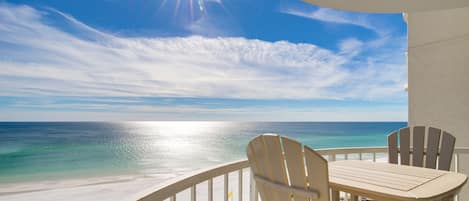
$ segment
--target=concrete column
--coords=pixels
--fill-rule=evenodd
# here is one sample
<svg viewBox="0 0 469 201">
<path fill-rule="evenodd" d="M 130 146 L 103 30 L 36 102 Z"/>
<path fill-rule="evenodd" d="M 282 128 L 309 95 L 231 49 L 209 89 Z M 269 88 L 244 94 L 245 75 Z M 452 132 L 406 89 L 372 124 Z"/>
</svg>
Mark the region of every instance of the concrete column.
<svg viewBox="0 0 469 201">
<path fill-rule="evenodd" d="M 456 146 L 469 147 L 469 7 L 455 9 L 408 13 L 408 65 L 409 125 L 431 125 L 448 131 L 457 137 Z M 460 171 L 469 175 L 469 156 L 461 156 Z M 465 186 L 459 200 L 469 200 L 469 185 Z"/>
</svg>

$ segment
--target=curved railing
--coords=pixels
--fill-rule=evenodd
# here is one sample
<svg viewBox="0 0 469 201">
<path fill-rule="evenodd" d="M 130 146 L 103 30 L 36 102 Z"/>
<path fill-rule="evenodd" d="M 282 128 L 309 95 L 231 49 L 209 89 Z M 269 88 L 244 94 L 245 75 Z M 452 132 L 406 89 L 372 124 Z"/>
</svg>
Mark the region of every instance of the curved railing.
<svg viewBox="0 0 469 201">
<path fill-rule="evenodd" d="M 171 180 L 161 185 L 155 189 L 150 189 L 136 196 L 136 200 L 143 201 L 162 201 L 167 200 L 172 201 L 176 201 L 177 194 L 181 193 L 188 190 L 190 195 L 182 196 L 184 200 L 196 201 L 200 197 L 204 198 L 199 200 L 214 201 L 214 187 L 218 187 L 223 186 L 222 193 L 223 200 L 227 201 L 234 197 L 238 198 L 230 200 L 247 201 L 258 201 L 258 194 L 250 174 L 249 165 L 248 160 L 240 160 L 209 168 L 209 169 L 198 171 L 191 174 Z M 387 147 L 358 147 L 354 148 L 345 148 L 321 149 L 315 150 L 320 154 L 330 161 L 355 159 L 356 160 L 370 160 L 375 161 L 379 160 L 386 161 L 387 154 Z M 457 147 L 454 152 L 453 166 L 452 171 L 459 172 L 460 154 L 469 154 L 469 147 Z M 207 183 L 202 188 L 206 189 L 205 193 L 197 195 L 197 188 L 201 188 L 202 183 Z M 229 191 L 229 183 L 236 184 L 236 196 L 233 191 Z M 223 180 L 214 184 L 214 178 L 223 176 Z M 249 185 L 249 197 L 245 192 L 245 185 Z M 233 173 L 237 174 L 233 182 Z M 346 195 L 343 199 L 347 200 Z"/>
<path fill-rule="evenodd" d="M 228 196 L 228 179 L 229 173 L 238 171 L 239 178 L 238 182 L 241 189 L 242 187 L 243 169 L 249 168 L 249 164 L 247 160 L 241 160 L 239 161 L 231 162 L 195 172 L 169 181 L 164 184 L 159 188 L 155 190 L 149 190 L 153 192 L 143 192 L 143 197 L 138 198 L 139 201 L 162 201 L 169 198 L 172 201 L 176 201 L 176 194 L 190 188 L 190 200 L 195 201 L 196 197 L 196 185 L 203 182 L 207 181 L 208 187 L 207 196 L 209 201 L 213 201 L 213 179 L 219 176 L 224 175 L 224 196 L 226 201 Z M 242 195 L 242 190 L 241 190 L 239 195 Z"/>
</svg>

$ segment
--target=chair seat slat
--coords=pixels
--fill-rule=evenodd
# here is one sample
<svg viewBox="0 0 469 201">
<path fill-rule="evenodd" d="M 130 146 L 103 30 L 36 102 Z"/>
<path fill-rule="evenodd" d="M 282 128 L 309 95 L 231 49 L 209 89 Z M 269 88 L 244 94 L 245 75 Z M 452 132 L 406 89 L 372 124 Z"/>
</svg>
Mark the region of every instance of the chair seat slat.
<svg viewBox="0 0 469 201">
<path fill-rule="evenodd" d="M 260 137 L 255 137 L 249 144 L 247 150 L 247 156 L 250 163 L 250 166 L 253 174 L 258 175 L 268 175 L 267 170 L 263 167 L 267 166 L 264 148 L 262 138 Z M 270 198 L 271 194 L 266 193 L 268 189 L 264 188 L 264 185 L 259 183 L 260 184 L 256 183 L 256 186 L 260 194 L 262 200 L 270 200 Z"/>
<path fill-rule="evenodd" d="M 400 144 L 399 146 L 401 163 L 403 165 L 409 165 L 410 163 L 410 130 L 407 126 L 407 128 L 400 129 L 399 135 L 400 134 L 399 138 Z"/>
<path fill-rule="evenodd" d="M 451 164 L 451 160 L 453 156 L 454 149 L 455 143 L 455 137 L 454 137 L 450 134 L 446 132 L 443 132 L 443 133 L 440 152 L 438 164 L 438 169 L 441 170 L 446 170 L 446 171 L 450 170 Z"/>
<path fill-rule="evenodd" d="M 290 183 L 292 187 L 305 190 L 307 189 L 307 183 L 305 171 L 305 165 L 302 147 L 301 143 L 286 137 L 280 137 L 283 145 L 285 158 L 287 166 Z M 295 201 L 308 201 L 305 196 L 295 197 Z"/>
<path fill-rule="evenodd" d="M 438 155 L 440 136 L 441 130 L 436 128 L 430 127 L 428 131 L 427 151 L 425 156 L 426 160 L 425 167 L 433 169 L 436 169 L 436 163 Z"/>
<path fill-rule="evenodd" d="M 320 197 L 317 201 L 329 201 L 329 189 L 328 182 L 329 184 L 328 169 L 328 164 L 326 160 L 320 155 L 312 149 L 307 146 L 304 146 L 304 151 L 305 159 L 308 175 L 309 188 L 315 190 L 319 192 Z"/>
<path fill-rule="evenodd" d="M 388 154 L 389 154 L 388 158 L 388 162 L 393 164 L 397 164 L 398 162 L 398 134 L 399 133 L 395 132 L 389 135 L 388 136 Z"/>
<path fill-rule="evenodd" d="M 412 166 L 423 167 L 424 146 L 425 138 L 425 127 L 423 126 L 417 126 L 413 128 L 413 141 L 412 160 Z"/>
<path fill-rule="evenodd" d="M 264 168 L 269 169 L 271 174 L 267 177 L 272 181 L 283 184 L 288 184 L 288 182 L 285 168 L 284 157 L 282 153 L 282 150 L 279 136 L 277 135 L 268 134 L 262 136 L 264 141 L 265 149 L 267 152 L 266 156 L 268 161 L 268 166 Z M 270 199 L 274 201 L 279 201 L 288 200 L 291 195 L 287 192 L 277 190 L 279 189 L 274 189 L 274 196 Z"/>
</svg>

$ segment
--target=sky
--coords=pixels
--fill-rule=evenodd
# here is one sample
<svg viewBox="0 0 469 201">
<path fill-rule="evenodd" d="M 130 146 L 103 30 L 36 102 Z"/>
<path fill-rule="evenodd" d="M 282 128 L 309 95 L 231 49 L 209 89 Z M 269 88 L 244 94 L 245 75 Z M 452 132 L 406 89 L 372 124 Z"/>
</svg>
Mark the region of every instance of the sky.
<svg viewBox="0 0 469 201">
<path fill-rule="evenodd" d="M 407 121 L 407 94 L 404 88 L 407 82 L 406 52 L 407 46 L 407 30 L 401 14 L 373 14 L 342 11 L 319 7 L 297 0 L 88 0 L 74 1 L 52 0 L 0 0 L 0 121 L 132 121 L 172 120 L 265 121 Z"/>
</svg>

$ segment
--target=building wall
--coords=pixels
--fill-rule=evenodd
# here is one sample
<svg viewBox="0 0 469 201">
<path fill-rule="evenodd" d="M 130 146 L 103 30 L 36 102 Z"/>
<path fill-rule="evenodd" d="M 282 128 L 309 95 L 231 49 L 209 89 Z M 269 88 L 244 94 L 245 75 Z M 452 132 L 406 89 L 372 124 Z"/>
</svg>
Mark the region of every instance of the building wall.
<svg viewBox="0 0 469 201">
<path fill-rule="evenodd" d="M 430 125 L 444 129 L 456 136 L 456 146 L 469 147 L 469 7 L 456 9 L 414 13 L 408 13 L 408 66 L 409 122 L 410 126 L 421 125 Z M 469 156 L 462 156 L 460 166 L 461 172 L 469 174 Z M 466 185 L 459 200 L 469 200 L 469 185 Z"/>
</svg>

